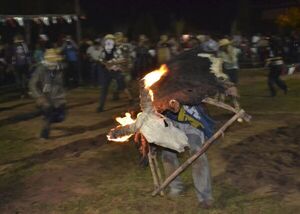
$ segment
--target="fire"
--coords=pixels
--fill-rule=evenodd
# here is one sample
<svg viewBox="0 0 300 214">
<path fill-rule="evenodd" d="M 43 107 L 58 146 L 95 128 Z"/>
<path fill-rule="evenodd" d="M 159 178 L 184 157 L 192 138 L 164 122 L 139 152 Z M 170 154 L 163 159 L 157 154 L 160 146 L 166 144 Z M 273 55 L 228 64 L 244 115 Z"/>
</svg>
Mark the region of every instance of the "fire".
<svg viewBox="0 0 300 214">
<path fill-rule="evenodd" d="M 125 117 L 117 117 L 116 120 L 119 124 L 123 126 L 132 124 L 136 121 L 135 120 L 131 118 L 131 114 L 127 112 L 126 114 L 125 112 Z"/>
<path fill-rule="evenodd" d="M 116 120 L 121 126 L 124 126 L 129 125 L 134 123 L 135 121 L 136 120 L 132 119 L 131 114 L 127 112 L 126 114 L 125 112 L 125 117 L 117 117 Z M 131 134 L 132 135 L 127 135 L 122 137 L 116 138 L 111 138 L 109 135 L 107 136 L 108 140 L 116 142 L 125 142 L 129 140 L 129 138 L 133 135 Z"/>
<path fill-rule="evenodd" d="M 146 75 L 145 76 L 143 79 L 144 80 L 145 88 L 148 89 L 155 83 L 160 80 L 160 79 L 168 70 L 167 66 L 164 64 L 157 70 L 155 70 L 151 72 Z"/>
<path fill-rule="evenodd" d="M 151 101 L 154 101 L 154 95 L 152 90 L 149 90 L 149 94 L 151 98 Z"/>
<path fill-rule="evenodd" d="M 160 80 L 161 78 L 168 70 L 167 66 L 164 64 L 157 70 L 155 70 L 149 73 L 143 78 L 144 82 L 145 90 L 146 88 L 149 92 L 150 97 L 151 95 L 151 99 L 153 102 L 154 96 L 153 92 L 150 88 L 153 84 Z M 135 123 L 135 121 L 136 120 L 132 119 L 131 114 L 127 112 L 126 114 L 125 112 L 125 117 L 117 117 L 116 120 L 120 125 L 120 126 L 124 126 L 129 125 Z M 111 138 L 111 136 L 107 135 L 108 140 L 118 142 L 124 142 L 128 141 L 132 134 L 129 135 L 117 138 Z"/>
</svg>

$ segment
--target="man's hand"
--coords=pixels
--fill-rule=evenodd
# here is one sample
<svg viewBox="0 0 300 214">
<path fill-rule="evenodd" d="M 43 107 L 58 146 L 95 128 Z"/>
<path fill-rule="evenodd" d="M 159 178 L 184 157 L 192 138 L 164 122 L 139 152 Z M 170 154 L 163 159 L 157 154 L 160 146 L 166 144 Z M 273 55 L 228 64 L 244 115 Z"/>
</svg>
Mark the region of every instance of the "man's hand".
<svg viewBox="0 0 300 214">
<path fill-rule="evenodd" d="M 226 96 L 240 97 L 239 96 L 238 91 L 236 86 L 233 86 L 229 88 L 225 91 Z"/>
<path fill-rule="evenodd" d="M 38 107 L 46 108 L 50 106 L 50 105 L 46 98 L 42 96 L 38 98 L 36 102 Z"/>
</svg>

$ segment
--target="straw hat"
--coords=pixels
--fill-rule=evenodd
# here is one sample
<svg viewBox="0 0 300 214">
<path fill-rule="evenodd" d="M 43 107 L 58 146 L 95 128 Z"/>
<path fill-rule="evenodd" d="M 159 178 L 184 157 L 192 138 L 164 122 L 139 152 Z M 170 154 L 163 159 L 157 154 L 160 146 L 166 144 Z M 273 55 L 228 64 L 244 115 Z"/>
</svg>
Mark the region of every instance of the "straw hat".
<svg viewBox="0 0 300 214">
<path fill-rule="evenodd" d="M 164 34 L 165 35 L 161 35 L 160 38 L 160 40 L 163 42 L 167 42 L 168 40 L 168 36 Z"/>
<path fill-rule="evenodd" d="M 139 41 L 142 42 L 148 41 L 148 39 L 146 35 L 142 34 L 140 35 L 139 36 Z"/>
<path fill-rule="evenodd" d="M 22 36 L 23 35 L 16 35 L 14 38 L 14 43 L 17 43 L 25 41 L 24 40 Z"/>
<path fill-rule="evenodd" d="M 231 40 L 230 42 L 229 40 L 225 38 L 226 39 L 222 39 L 219 41 L 219 45 L 220 47 L 230 45 L 231 44 Z"/>
<path fill-rule="evenodd" d="M 201 43 L 205 41 L 206 36 L 201 34 L 197 35 L 196 37 Z"/>
<path fill-rule="evenodd" d="M 55 63 L 63 60 L 63 56 L 61 55 L 59 50 L 57 49 L 51 48 L 53 49 L 47 49 L 44 54 L 44 59 L 46 62 Z"/>
<path fill-rule="evenodd" d="M 104 40 L 106 40 L 110 39 L 115 40 L 115 36 L 112 34 L 107 34 L 106 36 L 105 34 Z"/>
</svg>

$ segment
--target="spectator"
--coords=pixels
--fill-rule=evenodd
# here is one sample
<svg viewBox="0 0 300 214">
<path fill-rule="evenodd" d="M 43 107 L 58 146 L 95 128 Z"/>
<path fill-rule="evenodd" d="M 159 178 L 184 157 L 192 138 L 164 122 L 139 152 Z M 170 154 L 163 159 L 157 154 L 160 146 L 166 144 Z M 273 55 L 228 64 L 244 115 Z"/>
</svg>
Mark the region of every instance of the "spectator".
<svg viewBox="0 0 300 214">
<path fill-rule="evenodd" d="M 24 41 L 22 36 L 21 35 L 17 35 L 14 39 L 13 53 L 12 58 L 12 62 L 14 69 L 16 81 L 19 88 L 21 92 L 21 98 L 22 98 L 27 95 L 27 84 L 29 76 L 29 67 L 30 63 L 29 52 L 28 47 Z"/>
<path fill-rule="evenodd" d="M 168 40 L 168 36 L 166 35 L 161 35 L 160 38 L 160 40 L 157 45 L 157 61 L 159 65 L 166 63 L 171 57 L 170 43 L 169 45 Z"/>
<path fill-rule="evenodd" d="M 67 72 L 65 76 L 66 80 L 66 85 L 69 87 L 74 87 L 79 86 L 77 85 L 81 83 L 81 76 L 79 68 L 78 46 L 77 45 L 72 39 L 71 36 L 67 36 L 64 41 L 62 48 L 63 53 L 64 53 L 67 64 Z"/>
<path fill-rule="evenodd" d="M 99 38 L 95 40 L 93 45 L 90 46 L 87 50 L 87 54 L 90 64 L 90 84 L 96 87 L 99 83 L 100 82 L 101 74 L 103 70 L 103 68 L 100 62 L 101 58 L 101 55 L 103 50 L 101 46 L 101 41 Z"/>
</svg>

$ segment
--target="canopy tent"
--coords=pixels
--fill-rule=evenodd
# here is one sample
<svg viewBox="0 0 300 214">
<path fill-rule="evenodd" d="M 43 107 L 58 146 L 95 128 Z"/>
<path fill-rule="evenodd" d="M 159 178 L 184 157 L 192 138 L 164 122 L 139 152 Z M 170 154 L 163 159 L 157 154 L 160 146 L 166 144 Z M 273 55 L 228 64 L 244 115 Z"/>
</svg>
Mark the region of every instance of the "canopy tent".
<svg viewBox="0 0 300 214">
<path fill-rule="evenodd" d="M 81 37 L 81 32 L 80 19 L 85 19 L 84 15 L 80 17 L 76 14 L 47 14 L 25 15 L 1 15 L 0 13 L 0 25 L 3 24 L 18 25 L 25 28 L 25 38 L 28 43 L 30 43 L 31 39 L 31 24 L 33 23 L 42 24 L 46 26 L 63 22 L 69 24 L 76 22 L 76 33 L 77 41 L 80 41 Z"/>
</svg>

